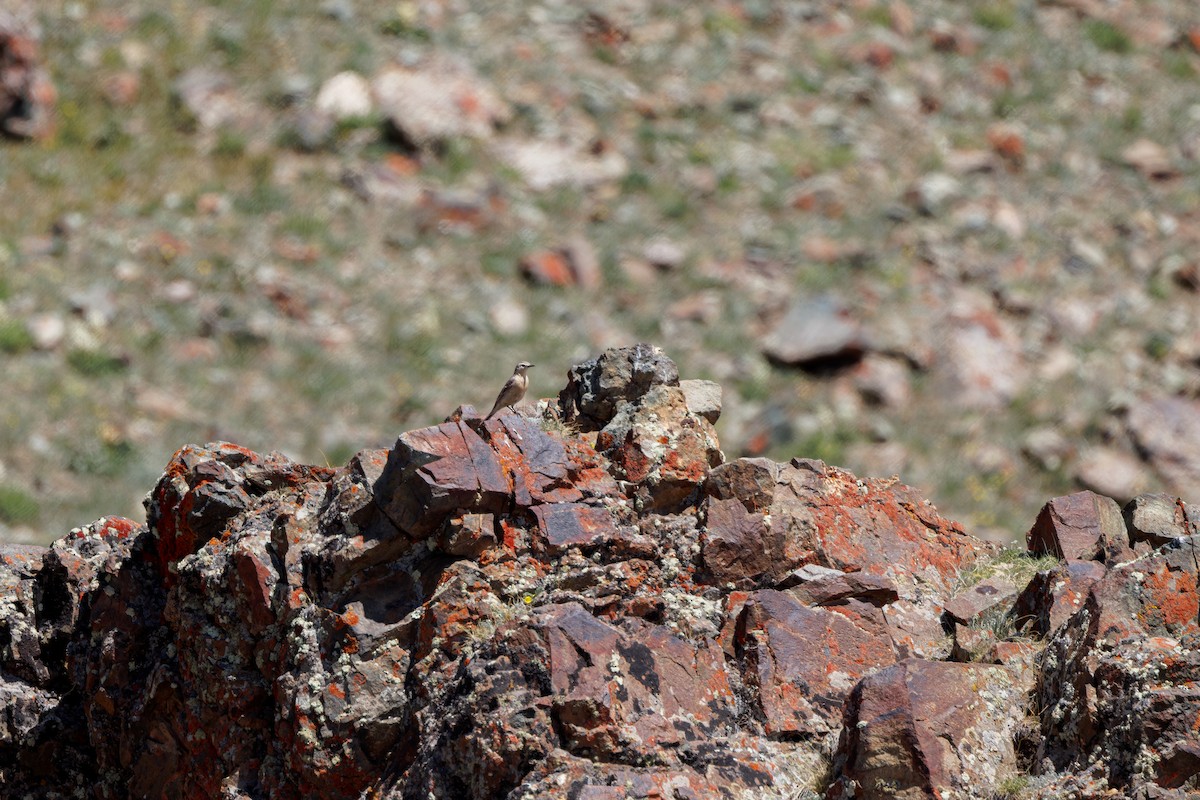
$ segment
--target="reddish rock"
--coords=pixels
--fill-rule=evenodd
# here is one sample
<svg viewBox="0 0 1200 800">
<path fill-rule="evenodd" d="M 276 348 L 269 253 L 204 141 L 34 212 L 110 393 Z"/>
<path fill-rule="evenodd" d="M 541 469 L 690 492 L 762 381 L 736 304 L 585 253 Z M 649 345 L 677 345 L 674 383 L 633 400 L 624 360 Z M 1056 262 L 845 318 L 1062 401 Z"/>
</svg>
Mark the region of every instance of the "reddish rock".
<svg viewBox="0 0 1200 800">
<path fill-rule="evenodd" d="M 794 460 L 785 466 L 761 459 L 742 459 L 713 470 L 705 486 L 707 527 L 700 556 L 716 582 L 776 583 L 788 572 L 808 562 L 839 570 L 885 577 L 893 581 L 901 597 L 916 598 L 933 591 L 944 594 L 957 580 L 958 573 L 990 549 L 964 533 L 958 525 L 942 518 L 910 488 L 891 481 L 860 481 L 851 474 L 816 461 Z"/>
<path fill-rule="evenodd" d="M 1052 555 L 1064 559 L 1095 560 L 1111 564 L 1134 557 L 1120 509 L 1112 499 L 1086 491 L 1053 499 L 1044 506 L 1026 537 L 1027 548 L 1031 553 Z"/>
<path fill-rule="evenodd" d="M 647 510 L 675 510 L 698 499 L 699 488 L 707 477 L 709 469 L 721 463 L 723 458 L 713 425 L 704 417 L 690 411 L 684 391 L 677 386 L 658 386 L 651 389 L 635 404 L 621 404 L 613 417 L 596 436 L 597 449 L 610 460 L 613 477 L 636 485 L 637 501 Z"/>
<path fill-rule="evenodd" d="M 989 127 L 987 131 L 988 141 L 995 153 L 1000 156 L 1014 169 L 1019 169 L 1023 166 L 1025 158 L 1025 141 L 1020 131 L 1010 125 L 999 123 Z"/>
<path fill-rule="evenodd" d="M 177 451 L 147 501 L 147 517 L 155 543 L 149 556 L 169 584 L 173 577 L 172 565 L 211 539 L 222 537 L 228 530 L 229 523 L 251 506 L 254 497 L 303 483 L 308 480 L 327 477 L 333 472 L 329 469 L 296 464 L 278 454 L 263 456 L 231 443 L 216 443 L 205 446 L 188 445 Z"/>
<path fill-rule="evenodd" d="M 543 250 L 532 254 L 522 259 L 519 265 L 521 273 L 530 280 L 537 283 L 555 286 L 571 286 L 577 281 L 565 254 L 560 251 L 552 250 Z"/>
<path fill-rule="evenodd" d="M 978 619 L 985 613 L 994 608 L 1010 603 L 1017 595 L 1019 588 L 1003 578 L 994 578 L 984 580 L 951 598 L 945 605 L 945 613 L 957 623 L 968 624 Z"/>
<path fill-rule="evenodd" d="M 413 538 L 423 538 L 434 532 L 451 516 L 464 512 L 491 513 L 503 511 L 510 491 L 510 485 L 495 453 L 473 429 L 463 422 L 452 422 L 402 434 L 389 454 L 388 461 L 374 488 L 377 502 L 396 526 Z"/>
<path fill-rule="evenodd" d="M 993 642 L 985 628 L 957 627 L 956 655 L 1011 664 L 1014 669 L 913 661 L 952 656 L 943 608 L 963 620 L 1003 609 L 982 591 L 950 599 L 962 570 L 992 551 L 895 480 L 864 480 L 820 462 L 745 460 L 714 468 L 711 390 L 689 395 L 662 351 L 639 345 L 575 367 L 561 404 L 588 433 L 559 435 L 517 415 L 484 422 L 468 407 L 442 425 L 403 434 L 392 451 L 364 450 L 339 471 L 308 466 L 223 443 L 182 448 L 147 501 L 149 526 L 114 517 L 71 532 L 48 548 L 0 548 L 0 795 L 14 787 L 34 796 L 150 797 L 393 798 L 597 797 L 749 797 L 819 786 L 820 740 L 841 734 L 835 796 L 966 796 L 1005 777 L 1014 736 L 1043 749 L 1034 763 L 1075 770 L 1038 780 L 1065 789 L 1090 781 L 1173 798 L 1194 790 L 1198 615 L 1195 537 L 1166 536 L 1141 505 L 1135 511 L 1142 534 L 1164 539 L 1150 555 L 1108 570 L 1098 561 L 1069 561 L 1031 581 L 1018 605 L 1034 630 L 1054 631 L 1043 660 L 1025 642 Z M 1013 729 L 1035 672 L 1041 731 Z"/>
<path fill-rule="evenodd" d="M 720 721 L 728 721 L 734 713 L 734 697 L 724 672 L 722 655 L 714 643 L 697 648 L 660 627 L 632 619 L 620 630 L 597 620 L 579 606 L 547 608 L 542 623 L 549 655 L 550 687 L 554 695 L 551 712 L 564 733 L 566 749 L 577 754 L 611 758 L 624 752 L 633 757 L 649 755 L 661 748 L 700 738 L 703 731 Z"/>
<path fill-rule="evenodd" d="M 834 780 L 826 798 L 978 797 L 1018 771 L 1013 742 L 1014 734 L 1024 713 L 1021 693 L 1009 671 L 1005 667 L 933 662 L 909 659 L 864 678 L 855 688 L 846 705 L 843 731 L 834 758 Z"/>
<path fill-rule="evenodd" d="M 494 514 L 466 514 L 460 517 L 450 519 L 439 534 L 437 542 L 439 549 L 446 553 L 477 559 L 486 551 L 498 544 Z"/>
<path fill-rule="evenodd" d="M 882 608 L 898 658 L 913 657 L 931 660 L 943 660 L 951 658 L 952 638 L 946 633 L 941 605 L 937 598 L 928 598 L 921 601 L 899 600 Z"/>
<path fill-rule="evenodd" d="M 883 607 L 899 599 L 899 593 L 895 584 L 887 578 L 863 573 L 844 573 L 839 570 L 831 570 L 811 565 L 807 565 L 786 575 L 774 588 L 784 590 L 806 605 L 815 606 L 834 605 L 852 598 L 861 600 L 872 605 Z M 821 570 L 814 575 L 814 570 Z"/>
<path fill-rule="evenodd" d="M 1017 627 L 1044 636 L 1050 634 L 1083 606 L 1092 585 L 1105 576 L 1106 568 L 1098 562 L 1067 559 L 1054 568 L 1037 574 L 1022 591 L 1013 605 L 1011 614 Z"/>
<path fill-rule="evenodd" d="M 855 600 L 827 609 L 809 608 L 784 592 L 762 589 L 748 596 L 737 629 L 737 650 L 744 667 L 743 681 L 757 691 L 767 735 L 800 734 L 818 735 L 835 731 L 841 720 L 842 701 L 858 679 L 871 670 L 895 662 L 895 654 L 884 617 L 876 607 Z"/>
<path fill-rule="evenodd" d="M 561 503 L 578 501 L 586 497 L 604 497 L 616 492 L 615 482 L 595 476 L 590 480 L 583 480 L 583 474 L 597 466 L 598 456 L 582 442 L 568 454 L 566 443 L 560 438 L 543 431 L 536 422 L 517 415 L 503 415 L 485 423 L 486 435 L 500 465 L 510 480 L 514 499 L 518 507 L 527 508 L 539 503 Z"/>
<path fill-rule="evenodd" d="M 320 558 L 311 565 L 323 586 L 331 590 L 340 586 L 355 573 L 399 556 L 412 547 L 413 542 L 398 529 L 384 514 L 375 499 L 375 487 L 388 461 L 388 451 L 381 449 L 362 450 L 353 456 L 346 465 L 331 476 L 327 497 L 319 513 L 319 526 L 326 535 L 326 545 L 321 551 Z"/>
<path fill-rule="evenodd" d="M 547 553 L 554 555 L 561 554 L 567 547 L 577 547 L 585 551 L 596 548 L 610 540 L 616 531 L 611 513 L 605 509 L 573 503 L 558 503 L 538 506 L 533 509 L 538 522 L 540 533 L 544 540 Z"/>
<path fill-rule="evenodd" d="M 1187 748 L 1195 743 L 1195 726 L 1200 710 L 1200 593 L 1197 589 L 1199 553 L 1195 537 L 1175 541 L 1146 556 L 1113 569 L 1092 586 L 1083 608 L 1055 633 L 1044 653 L 1036 700 L 1042 711 L 1038 763 L 1052 764 L 1059 772 L 1097 768 L 1093 774 L 1128 794 L 1158 789 L 1200 790 L 1200 774 L 1179 774 L 1174 766 L 1188 763 Z"/>
</svg>

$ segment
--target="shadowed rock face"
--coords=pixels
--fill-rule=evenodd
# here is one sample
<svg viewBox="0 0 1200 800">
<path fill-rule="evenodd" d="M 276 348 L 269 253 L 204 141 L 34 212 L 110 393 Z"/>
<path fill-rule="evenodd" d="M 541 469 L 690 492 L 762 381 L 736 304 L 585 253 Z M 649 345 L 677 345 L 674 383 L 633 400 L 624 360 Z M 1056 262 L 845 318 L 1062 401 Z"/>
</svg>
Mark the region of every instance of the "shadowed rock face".
<svg viewBox="0 0 1200 800">
<path fill-rule="evenodd" d="M 959 577 L 994 551 L 895 481 L 863 480 L 817 461 L 723 460 L 714 431 L 720 393 L 681 390 L 675 365 L 654 347 L 608 351 L 572 370 L 558 410 L 586 433 L 509 414 L 485 421 L 466 410 L 440 425 L 401 434 L 391 450 L 364 450 L 338 470 L 308 466 L 223 443 L 181 448 L 147 499 L 148 524 L 107 517 L 46 547 L 0 547 L 0 795 L 96 798 L 665 798 L 990 796 L 998 783 L 1036 765 L 1041 786 L 1098 798 L 1103 785 L 1177 798 L 1196 788 L 1197 544 L 1182 522 L 1167 528 L 1146 510 L 1159 506 L 1192 520 L 1183 501 L 1142 498 L 1125 511 L 1138 524 L 1136 561 L 1121 515 L 1094 496 L 1058 499 L 1035 528 L 1030 546 L 1061 549 L 1073 559 L 1019 587 L 997 579 L 964 590 Z M 998 641 L 982 656 L 969 646 L 980 618 L 1008 614 L 1015 628 L 1051 637 L 1040 667 L 1031 641 Z M 1032 691 L 1043 714 L 1036 720 L 1025 710 Z"/>
</svg>

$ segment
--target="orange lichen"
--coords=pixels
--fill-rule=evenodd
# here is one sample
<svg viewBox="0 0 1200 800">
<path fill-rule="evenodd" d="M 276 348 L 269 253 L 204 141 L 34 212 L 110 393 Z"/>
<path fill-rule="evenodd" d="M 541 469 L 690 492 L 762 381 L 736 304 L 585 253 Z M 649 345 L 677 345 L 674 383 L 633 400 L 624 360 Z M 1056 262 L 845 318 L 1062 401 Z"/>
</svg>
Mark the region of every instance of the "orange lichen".
<svg viewBox="0 0 1200 800">
<path fill-rule="evenodd" d="M 1200 596 L 1197 592 L 1197 579 L 1192 573 L 1164 571 L 1148 575 L 1145 582 L 1146 587 L 1156 601 L 1155 605 L 1161 613 L 1163 625 L 1185 625 L 1194 621 L 1200 613 Z"/>
</svg>

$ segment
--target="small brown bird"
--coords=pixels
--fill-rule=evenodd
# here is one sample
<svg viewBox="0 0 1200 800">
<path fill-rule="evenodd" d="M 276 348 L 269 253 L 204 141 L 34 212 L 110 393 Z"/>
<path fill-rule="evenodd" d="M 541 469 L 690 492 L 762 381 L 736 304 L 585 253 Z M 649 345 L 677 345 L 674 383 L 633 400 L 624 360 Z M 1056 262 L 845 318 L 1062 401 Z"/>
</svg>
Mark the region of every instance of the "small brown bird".
<svg viewBox="0 0 1200 800">
<path fill-rule="evenodd" d="M 491 411 L 484 419 L 489 419 L 503 407 L 507 407 L 512 411 L 514 405 L 522 400 L 527 390 L 529 381 L 526 370 L 536 365 L 523 361 L 516 365 L 513 374 L 504 385 L 499 394 Z"/>
</svg>

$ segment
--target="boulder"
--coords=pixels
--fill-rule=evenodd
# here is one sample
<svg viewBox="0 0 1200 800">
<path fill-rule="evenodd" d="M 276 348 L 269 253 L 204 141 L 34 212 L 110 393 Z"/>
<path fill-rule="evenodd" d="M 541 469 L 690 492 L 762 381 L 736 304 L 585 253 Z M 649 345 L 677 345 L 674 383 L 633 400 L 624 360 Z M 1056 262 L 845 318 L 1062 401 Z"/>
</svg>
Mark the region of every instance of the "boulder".
<svg viewBox="0 0 1200 800">
<path fill-rule="evenodd" d="M 906 799 L 937 797 L 990 798 L 1003 779 L 1017 775 L 1018 765 L 1013 739 L 1024 712 L 1021 693 L 1011 672 L 1003 667 L 907 659 L 861 680 L 854 688 L 845 707 L 845 722 L 834 758 L 834 780 L 826 798 Z"/>
<path fill-rule="evenodd" d="M 1027 549 L 1032 553 L 1050 555 L 1065 559 L 1094 560 L 1111 564 L 1134 557 L 1119 506 L 1112 499 L 1087 491 L 1052 499 L 1043 507 L 1031 529 L 1026 534 Z"/>
</svg>

